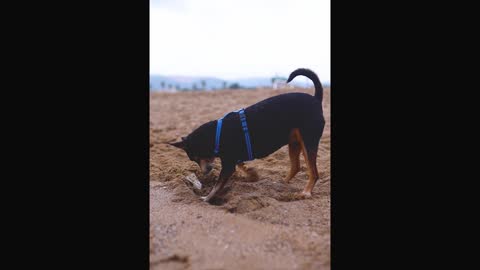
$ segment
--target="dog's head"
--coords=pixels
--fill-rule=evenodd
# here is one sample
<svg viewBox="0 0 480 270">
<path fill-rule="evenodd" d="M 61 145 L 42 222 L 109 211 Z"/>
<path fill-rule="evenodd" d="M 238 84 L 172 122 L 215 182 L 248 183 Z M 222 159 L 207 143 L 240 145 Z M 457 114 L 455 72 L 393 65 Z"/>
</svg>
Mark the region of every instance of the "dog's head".
<svg viewBox="0 0 480 270">
<path fill-rule="evenodd" d="M 199 166 L 204 174 L 208 174 L 213 168 L 213 164 L 215 157 L 213 153 L 213 146 L 209 145 L 211 144 L 210 140 L 205 140 L 204 136 L 202 136 L 198 132 L 194 132 L 186 137 L 182 137 L 180 141 L 173 143 L 168 143 L 171 145 L 178 148 L 183 149 L 186 153 L 190 160 L 196 162 Z"/>
<path fill-rule="evenodd" d="M 195 147 L 188 138 L 182 137 L 181 141 L 169 144 L 171 145 L 184 150 L 191 161 L 196 162 L 199 166 L 204 174 L 208 174 L 213 168 L 213 164 L 215 157 L 202 151 L 198 151 L 202 148 Z"/>
</svg>

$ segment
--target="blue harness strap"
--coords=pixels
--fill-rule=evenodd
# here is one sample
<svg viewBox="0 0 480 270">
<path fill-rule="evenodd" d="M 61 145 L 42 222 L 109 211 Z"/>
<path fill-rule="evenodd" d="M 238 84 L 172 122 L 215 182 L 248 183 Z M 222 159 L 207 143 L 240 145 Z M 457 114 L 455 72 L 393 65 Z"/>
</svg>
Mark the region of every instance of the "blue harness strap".
<svg viewBox="0 0 480 270">
<path fill-rule="evenodd" d="M 216 130 L 215 145 L 214 154 L 217 155 L 218 155 L 219 152 L 220 138 L 222 124 L 223 118 L 226 116 L 223 116 L 223 117 L 217 120 L 217 126 Z"/>
<path fill-rule="evenodd" d="M 217 120 L 216 135 L 215 139 L 215 143 L 214 154 L 218 156 L 220 143 L 220 138 L 222 126 L 223 118 L 229 114 L 231 113 L 228 113 L 224 115 L 224 116 Z"/>
<path fill-rule="evenodd" d="M 233 112 L 238 112 L 239 114 L 240 119 L 242 127 L 243 132 L 244 131 L 246 146 L 247 148 L 248 160 L 253 160 L 253 154 L 251 146 L 250 138 L 247 124 L 245 112 L 243 108 Z M 221 118 L 217 120 L 215 143 L 214 154 L 218 156 L 220 143 L 220 138 L 222 126 L 223 118 L 229 114 L 230 113 L 227 113 Z"/>
<path fill-rule="evenodd" d="M 246 118 L 246 116 L 243 108 L 238 111 L 239 113 L 240 118 L 242 126 L 243 131 L 244 131 L 245 137 L 246 147 L 247 145 L 248 160 L 253 160 L 253 156 L 251 146 L 250 140 L 247 123 Z"/>
</svg>

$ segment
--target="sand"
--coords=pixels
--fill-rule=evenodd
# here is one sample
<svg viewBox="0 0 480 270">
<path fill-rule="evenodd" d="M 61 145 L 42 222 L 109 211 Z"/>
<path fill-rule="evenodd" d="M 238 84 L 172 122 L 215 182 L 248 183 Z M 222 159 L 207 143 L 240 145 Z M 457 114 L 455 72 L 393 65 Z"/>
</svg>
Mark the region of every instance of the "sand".
<svg viewBox="0 0 480 270">
<path fill-rule="evenodd" d="M 247 166 L 256 169 L 259 178 L 249 176 L 239 170 L 235 174 L 226 194 L 209 204 L 200 200 L 199 196 L 207 194 L 212 187 L 221 168 L 217 160 L 214 169 L 208 176 L 202 174 L 196 163 L 190 161 L 183 151 L 165 144 L 177 140 L 205 122 L 219 118 L 227 112 L 248 106 L 263 99 L 286 92 L 305 92 L 313 95 L 313 89 L 299 89 L 277 90 L 268 89 L 250 90 L 223 90 L 212 92 L 151 93 L 150 98 L 150 269 L 330 269 L 330 89 L 326 88 L 323 103 L 326 124 L 318 153 L 317 164 L 320 178 L 316 184 L 311 199 L 297 199 L 295 194 L 301 191 L 308 181 L 306 166 L 301 154 L 301 170 L 288 185 L 283 181 L 289 170 L 288 146 L 284 147 L 266 158 L 247 162 Z M 193 173 L 203 182 L 202 190 L 197 190 L 184 178 Z"/>
</svg>

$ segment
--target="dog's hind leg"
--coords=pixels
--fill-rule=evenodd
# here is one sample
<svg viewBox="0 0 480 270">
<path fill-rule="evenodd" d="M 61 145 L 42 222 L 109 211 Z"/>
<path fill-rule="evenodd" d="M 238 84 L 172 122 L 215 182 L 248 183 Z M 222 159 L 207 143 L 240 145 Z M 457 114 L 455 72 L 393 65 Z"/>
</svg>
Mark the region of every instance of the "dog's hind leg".
<svg viewBox="0 0 480 270">
<path fill-rule="evenodd" d="M 318 171 L 316 163 L 317 157 L 317 152 L 318 148 L 314 149 L 308 149 L 307 147 L 306 151 L 306 155 L 304 151 L 304 153 L 309 173 L 309 180 L 307 184 L 302 192 L 302 195 L 308 198 L 312 196 L 312 191 L 315 184 L 319 178 L 319 176 Z"/>
<path fill-rule="evenodd" d="M 288 183 L 300 170 L 300 152 L 302 151 L 302 147 L 300 142 L 301 140 L 301 136 L 298 129 L 296 128 L 291 131 L 289 139 L 289 144 L 288 146 L 289 150 L 289 154 L 291 165 L 289 175 L 286 177 L 285 182 Z"/>
<path fill-rule="evenodd" d="M 302 139 L 300 142 L 303 154 L 307 165 L 309 176 L 309 180 L 307 184 L 301 194 L 303 196 L 307 198 L 311 197 L 313 188 L 319 177 L 316 161 L 317 159 L 317 155 L 320 136 L 311 135 L 311 132 L 304 132 L 304 137 L 300 131 L 300 136 Z"/>
</svg>

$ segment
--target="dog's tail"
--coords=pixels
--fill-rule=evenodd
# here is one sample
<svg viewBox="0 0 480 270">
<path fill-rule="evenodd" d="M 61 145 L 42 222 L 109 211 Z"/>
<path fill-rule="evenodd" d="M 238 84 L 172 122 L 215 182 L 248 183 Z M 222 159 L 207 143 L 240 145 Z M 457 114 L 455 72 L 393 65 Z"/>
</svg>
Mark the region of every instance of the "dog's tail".
<svg viewBox="0 0 480 270">
<path fill-rule="evenodd" d="M 315 92 L 314 96 L 322 102 L 323 98 L 323 88 L 319 79 L 317 75 L 312 71 L 308 69 L 303 68 L 299 68 L 292 72 L 289 77 L 287 81 L 287 83 L 288 83 L 293 80 L 296 76 L 301 75 L 302 75 L 308 78 L 313 81 L 315 88 Z"/>
</svg>

